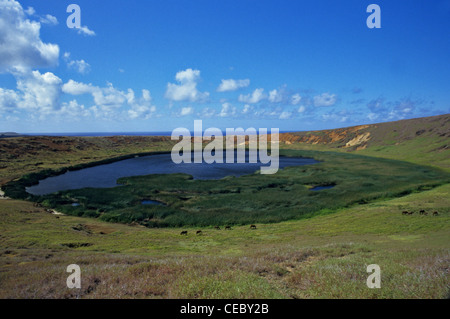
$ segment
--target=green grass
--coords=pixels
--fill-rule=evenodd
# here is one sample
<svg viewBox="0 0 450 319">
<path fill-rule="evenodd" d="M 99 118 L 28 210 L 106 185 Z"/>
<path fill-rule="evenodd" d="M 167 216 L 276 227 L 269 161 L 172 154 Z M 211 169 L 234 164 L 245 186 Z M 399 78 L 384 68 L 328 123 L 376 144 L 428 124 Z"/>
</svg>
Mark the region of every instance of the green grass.
<svg viewBox="0 0 450 319">
<path fill-rule="evenodd" d="M 2 249 L 0 259 L 0 298 L 70 298 L 78 296 L 84 298 L 325 298 L 442 298 L 448 295 L 449 276 L 446 270 L 449 266 L 450 184 L 427 191 L 339 210 L 335 213 L 297 221 L 288 221 L 275 224 L 257 224 L 257 230 L 250 230 L 248 226 L 236 226 L 230 231 L 202 228 L 203 235 L 195 235 L 196 228 L 186 227 L 188 236 L 180 236 L 180 228 L 151 229 L 139 226 L 105 223 L 98 220 L 67 216 L 56 217 L 27 202 L 10 200 L 0 200 L 0 240 Z M 72 263 L 78 263 L 82 270 L 82 289 L 78 291 L 65 288 L 66 266 Z M 369 290 L 365 284 L 367 277 L 366 266 L 373 263 L 379 264 L 382 271 L 382 289 Z M 428 211 L 439 210 L 440 216 L 402 215 L 402 210 L 416 210 L 420 208 Z M 90 243 L 88 247 L 68 248 L 67 243 Z"/>
</svg>

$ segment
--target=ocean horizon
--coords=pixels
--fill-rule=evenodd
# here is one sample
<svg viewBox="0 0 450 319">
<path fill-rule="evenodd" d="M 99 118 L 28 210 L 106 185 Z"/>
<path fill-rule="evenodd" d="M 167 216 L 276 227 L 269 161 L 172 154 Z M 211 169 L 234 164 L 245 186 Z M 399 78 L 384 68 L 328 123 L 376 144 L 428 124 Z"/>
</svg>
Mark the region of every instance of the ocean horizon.
<svg viewBox="0 0 450 319">
<path fill-rule="evenodd" d="M 171 136 L 173 132 L 169 131 L 158 131 L 154 132 L 79 132 L 57 133 L 51 133 L 53 132 L 45 133 L 19 133 L 20 135 L 31 136 L 59 136 L 82 137 L 96 137 L 119 136 Z M 281 131 L 278 133 L 290 133 L 297 132 L 299 131 Z M 194 131 L 190 131 L 191 135 L 194 136 Z M 225 137 L 226 132 L 222 130 L 222 133 Z"/>
</svg>

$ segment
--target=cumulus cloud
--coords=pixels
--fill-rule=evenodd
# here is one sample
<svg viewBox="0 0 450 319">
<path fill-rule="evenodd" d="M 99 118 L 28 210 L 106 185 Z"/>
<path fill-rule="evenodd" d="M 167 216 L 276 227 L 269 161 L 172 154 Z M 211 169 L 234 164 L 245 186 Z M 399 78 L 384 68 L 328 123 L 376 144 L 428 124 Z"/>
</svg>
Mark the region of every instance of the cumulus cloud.
<svg viewBox="0 0 450 319">
<path fill-rule="evenodd" d="M 234 107 L 229 103 L 224 103 L 223 102 L 221 111 L 219 114 L 220 117 L 228 117 L 236 115 L 236 108 Z"/>
<path fill-rule="evenodd" d="M 76 28 L 76 29 L 79 35 L 80 34 L 88 36 L 94 36 L 97 34 L 92 30 L 91 30 L 86 26 L 81 26 L 80 28 Z"/>
<path fill-rule="evenodd" d="M 152 103 L 151 93 L 147 89 L 142 90 L 142 94 L 141 97 L 137 98 L 133 90 L 129 89 L 125 92 L 115 88 L 111 83 L 107 83 L 107 87 L 100 87 L 74 81 L 75 80 L 70 80 L 62 86 L 62 91 L 67 94 L 74 95 L 79 95 L 88 94 L 92 95 L 95 104 L 92 109 L 96 117 L 111 116 L 114 111 L 125 105 L 129 107 L 127 114 L 130 119 L 137 119 L 135 118 L 147 119 L 154 115 L 156 108 Z"/>
<path fill-rule="evenodd" d="M 49 114 L 59 109 L 60 107 L 60 100 L 62 80 L 51 72 L 49 72 L 42 74 L 38 71 L 33 71 L 31 72 L 15 73 L 17 84 L 17 90 L 18 91 L 0 88 L 0 111 L 15 112 L 19 110 L 24 110 L 28 112 L 36 112 L 42 115 Z"/>
<path fill-rule="evenodd" d="M 69 52 L 65 52 L 63 56 L 65 61 L 66 61 L 67 67 L 73 69 L 77 71 L 78 73 L 83 74 L 89 73 L 91 68 L 89 64 L 84 60 L 73 60 L 70 58 L 70 54 Z"/>
<path fill-rule="evenodd" d="M 25 10 L 24 11 L 27 15 L 31 15 L 35 14 L 35 9 L 33 7 L 29 7 Z"/>
<path fill-rule="evenodd" d="M 216 111 L 212 108 L 207 107 L 202 110 L 202 111 L 197 113 L 197 115 L 203 118 L 210 118 L 216 114 Z"/>
<path fill-rule="evenodd" d="M 25 15 L 34 12 L 34 9 L 28 9 L 26 13 L 18 1 L 10 0 L 0 0 L 0 44 L 0 72 L 10 72 L 16 70 L 21 70 L 39 67 L 45 67 L 57 65 L 59 56 L 59 46 L 55 44 L 45 43 L 40 39 L 40 22 L 28 20 Z"/>
<path fill-rule="evenodd" d="M 268 98 L 270 102 L 274 103 L 278 103 L 283 101 L 283 94 L 279 91 L 275 89 L 269 92 L 269 96 Z"/>
<path fill-rule="evenodd" d="M 253 107 L 248 104 L 244 105 L 242 112 L 242 114 L 249 114 L 253 109 Z"/>
<path fill-rule="evenodd" d="M 78 95 L 90 93 L 91 93 L 98 88 L 95 87 L 91 85 L 93 84 L 88 84 L 77 82 L 71 79 L 66 83 L 62 86 L 62 91 L 65 93 L 73 95 Z"/>
<path fill-rule="evenodd" d="M 179 84 L 168 83 L 165 95 L 166 98 L 172 101 L 189 101 L 193 102 L 198 101 L 202 101 L 206 100 L 209 96 L 209 92 L 200 92 L 197 88 L 197 84 L 200 78 L 200 71 L 189 68 L 183 71 L 178 72 L 175 77 Z"/>
<path fill-rule="evenodd" d="M 62 80 L 51 72 L 49 72 L 42 74 L 38 71 L 32 71 L 30 75 L 28 74 L 20 76 L 17 81 L 17 88 L 23 93 L 22 98 L 19 104 L 19 107 L 29 110 L 36 110 L 44 114 L 48 114 L 59 108 L 61 91 Z"/>
<path fill-rule="evenodd" d="M 91 94 L 94 100 L 95 105 L 103 109 L 108 108 L 118 108 L 123 105 L 126 101 L 130 101 L 130 97 L 126 93 L 115 88 L 111 83 L 107 83 L 107 86 L 102 88 L 103 87 L 93 86 L 92 84 L 88 84 L 77 82 L 73 80 L 70 80 L 62 86 L 62 92 L 73 95 Z"/>
<path fill-rule="evenodd" d="M 49 14 L 46 14 L 46 15 L 42 17 L 41 16 L 39 21 L 44 24 L 55 25 L 59 24 L 57 18 Z"/>
<path fill-rule="evenodd" d="M 74 121 L 80 120 L 80 117 L 87 117 L 91 115 L 90 111 L 83 105 L 81 105 L 75 100 L 73 100 L 68 103 L 64 102 L 62 105 L 61 109 L 58 111 L 56 115 L 68 117 L 72 120 L 76 120 Z"/>
<path fill-rule="evenodd" d="M 0 113 L 10 111 L 14 111 L 16 107 L 17 107 L 20 100 L 20 98 L 17 92 L 13 90 L 11 90 L 0 88 Z"/>
<path fill-rule="evenodd" d="M 332 121 L 336 122 L 343 123 L 347 121 L 349 117 L 346 113 L 347 112 L 342 112 L 338 113 L 326 113 L 321 115 L 322 120 L 327 121 Z"/>
<path fill-rule="evenodd" d="M 292 105 L 296 105 L 299 104 L 302 98 L 300 95 L 300 94 L 297 93 L 297 94 L 292 95 L 291 99 L 291 103 Z"/>
<path fill-rule="evenodd" d="M 305 106 L 300 106 L 298 109 L 298 113 L 304 113 L 306 110 Z"/>
<path fill-rule="evenodd" d="M 250 80 L 248 79 L 237 80 L 231 79 L 226 79 L 228 80 L 221 79 L 221 83 L 217 89 L 218 92 L 222 92 L 233 91 L 237 90 L 241 88 L 248 87 L 250 84 Z"/>
<path fill-rule="evenodd" d="M 128 89 L 127 98 L 127 104 L 131 107 L 128 111 L 129 118 L 134 119 L 139 118 L 148 119 L 153 116 L 156 111 L 156 106 L 152 105 L 152 100 L 151 95 L 149 91 L 145 89 L 142 90 L 142 95 L 140 99 L 136 99 L 133 89 Z"/>
<path fill-rule="evenodd" d="M 90 68 L 91 68 L 89 64 L 83 60 L 72 60 L 67 64 L 69 68 L 71 68 L 75 69 L 78 73 L 85 74 L 89 72 L 90 72 Z"/>
<path fill-rule="evenodd" d="M 426 104 L 426 101 L 422 100 L 413 100 L 410 98 L 403 98 L 399 100 L 395 101 L 388 101 L 383 97 L 379 97 L 372 100 L 367 103 L 367 107 L 370 111 L 368 118 L 371 120 L 384 119 L 391 120 L 395 120 L 404 119 L 413 115 L 416 114 L 417 108 L 422 105 Z"/>
<path fill-rule="evenodd" d="M 336 94 L 324 93 L 323 94 L 315 96 L 314 96 L 313 100 L 314 102 L 314 106 L 319 107 L 327 107 L 332 106 L 336 103 L 337 99 Z"/>
<path fill-rule="evenodd" d="M 287 119 L 291 118 L 292 114 L 292 112 L 284 111 L 280 114 L 279 119 Z"/>
<path fill-rule="evenodd" d="M 268 97 L 264 93 L 264 89 L 260 88 L 259 89 L 255 89 L 253 93 L 246 95 L 241 94 L 238 99 L 241 103 L 242 102 L 250 104 L 255 104 Z"/>
<path fill-rule="evenodd" d="M 179 115 L 181 116 L 185 116 L 193 114 L 194 110 L 192 107 L 183 107 L 180 111 Z"/>
</svg>

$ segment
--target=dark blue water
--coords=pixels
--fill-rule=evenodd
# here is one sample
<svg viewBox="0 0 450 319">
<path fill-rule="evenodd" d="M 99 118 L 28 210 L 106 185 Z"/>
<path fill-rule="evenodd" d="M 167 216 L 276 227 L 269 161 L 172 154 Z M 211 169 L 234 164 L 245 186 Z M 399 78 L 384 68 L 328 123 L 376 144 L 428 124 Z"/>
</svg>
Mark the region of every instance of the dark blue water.
<svg viewBox="0 0 450 319">
<path fill-rule="evenodd" d="M 172 132 L 164 131 L 159 131 L 155 132 L 81 132 L 59 133 L 27 133 L 23 135 L 40 136 L 46 136 L 63 137 L 67 136 L 74 137 L 97 137 L 120 136 L 171 136 Z"/>
<path fill-rule="evenodd" d="M 121 136 L 171 136 L 173 131 L 156 131 L 154 132 L 76 132 L 54 133 L 23 133 L 23 135 L 38 136 L 47 136 L 62 137 L 66 136 L 73 137 L 98 137 Z M 280 133 L 292 133 L 298 131 L 280 131 Z M 226 135 L 226 131 L 221 131 L 224 136 Z M 191 136 L 194 136 L 194 132 L 191 130 Z"/>
<path fill-rule="evenodd" d="M 162 154 L 139 157 L 69 172 L 42 180 L 36 185 L 26 188 L 27 192 L 34 195 L 43 195 L 65 190 L 85 188 L 85 187 L 106 188 L 117 186 L 117 179 L 124 177 L 154 174 L 161 174 L 184 173 L 192 175 L 194 179 L 220 179 L 227 176 L 239 176 L 251 174 L 259 170 L 261 166 L 269 166 L 269 164 L 255 163 L 248 163 L 248 151 L 247 156 L 246 163 L 218 163 L 208 164 L 203 162 L 199 164 L 191 163 L 174 164 L 171 158 L 171 154 Z M 311 158 L 285 157 L 279 156 L 279 169 L 290 166 L 297 166 L 314 164 L 319 162 Z"/>
<path fill-rule="evenodd" d="M 336 186 L 334 185 L 330 185 L 326 186 L 318 186 L 308 189 L 311 191 L 318 191 L 328 189 L 330 189 Z"/>
<path fill-rule="evenodd" d="M 157 201 L 151 200 L 142 200 L 141 203 L 143 205 L 165 205 L 162 203 Z"/>
</svg>

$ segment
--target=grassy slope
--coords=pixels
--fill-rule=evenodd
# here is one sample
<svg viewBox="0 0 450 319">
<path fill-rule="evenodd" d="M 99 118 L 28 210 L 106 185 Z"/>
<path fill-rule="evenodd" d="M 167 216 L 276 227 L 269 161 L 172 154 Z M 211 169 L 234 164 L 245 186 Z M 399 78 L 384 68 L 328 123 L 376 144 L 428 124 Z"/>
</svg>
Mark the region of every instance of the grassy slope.
<svg viewBox="0 0 450 319">
<path fill-rule="evenodd" d="M 109 297 L 118 298 L 313 298 L 321 297 L 342 298 L 439 298 L 448 297 L 450 257 L 449 250 L 450 184 L 431 190 L 385 201 L 380 201 L 344 209 L 334 214 L 321 216 L 305 220 L 262 225 L 252 231 L 245 227 L 234 227 L 231 231 L 203 229 L 203 235 L 195 236 L 192 228 L 186 238 L 179 235 L 180 229 L 147 229 L 143 227 L 104 223 L 97 220 L 66 216 L 58 218 L 22 201 L 0 200 L 0 297 L 25 298 L 43 297 L 54 298 L 81 296 L 87 298 Z M 285 148 L 348 151 L 403 160 L 449 169 L 448 132 L 448 115 L 441 117 L 403 123 L 402 127 L 410 126 L 401 134 L 385 129 L 386 134 L 392 134 L 392 139 L 378 140 L 383 134 L 371 133 L 374 138 L 362 147 L 341 148 L 354 136 L 345 136 L 340 140 L 315 144 L 307 142 L 282 144 Z M 131 138 L 125 143 L 108 144 L 112 151 L 105 154 L 91 149 L 55 152 L 61 159 L 55 160 L 44 151 L 38 151 L 33 160 L 45 163 L 32 168 L 33 159 L 16 143 L 18 150 L 16 161 L 10 162 L 0 151 L 0 158 L 6 167 L 0 170 L 3 182 L 22 172 L 42 170 L 41 166 L 54 168 L 64 166 L 68 154 L 78 162 L 104 158 L 148 150 L 144 145 L 136 146 Z M 72 263 L 80 264 L 82 271 L 83 288 L 79 291 L 65 289 L 66 267 Z M 382 272 L 382 289 L 373 290 L 366 287 L 366 266 L 372 263 L 380 264 Z M 440 211 L 440 216 L 401 216 L 402 210 Z M 434 121 L 427 133 L 421 133 L 413 138 L 406 138 L 420 126 Z M 93 244 L 78 248 L 68 248 L 67 244 Z M 335 132 L 330 135 L 323 132 L 317 135 L 336 136 Z M 82 159 L 87 153 L 91 159 Z"/>
<path fill-rule="evenodd" d="M 52 298 L 75 297 L 75 292 L 65 288 L 65 266 L 75 262 L 81 266 L 83 277 L 83 289 L 77 293 L 87 298 L 110 297 L 177 297 L 272 298 L 301 298 L 320 297 L 343 298 L 441 298 L 447 295 L 449 257 L 448 242 L 450 214 L 449 184 L 432 190 L 399 198 L 346 209 L 333 214 L 300 221 L 292 221 L 276 224 L 258 225 L 258 230 L 251 230 L 247 227 L 235 227 L 230 231 L 206 228 L 201 235 L 194 235 L 195 229 L 188 229 L 188 236 L 181 237 L 178 229 L 148 229 L 144 227 L 102 223 L 96 220 L 67 216 L 56 217 L 26 202 L 9 200 L 0 201 L 1 223 L 0 228 L 2 249 L 0 259 L 0 297 L 48 297 Z M 373 263 L 379 264 L 382 270 L 382 290 L 371 290 L 366 287 L 366 266 Z M 440 216 L 401 216 L 401 210 L 420 209 L 441 211 Z M 68 249 L 67 244 L 88 243 L 92 246 Z"/>
<path fill-rule="evenodd" d="M 291 134 L 285 134 L 281 136 L 281 147 L 291 149 L 331 150 L 343 152 L 353 152 L 359 154 L 407 161 L 418 164 L 438 167 L 450 172 L 450 147 L 448 143 L 450 134 L 450 114 L 437 116 L 361 126 L 331 130 L 311 132 L 302 132 Z M 351 142 L 365 134 L 369 134 L 368 140 L 352 143 Z M 345 146 L 350 142 L 351 146 Z"/>
<path fill-rule="evenodd" d="M 0 139 L 0 185 L 19 177 L 27 173 L 39 172 L 45 169 L 56 169 L 69 166 L 76 164 L 88 163 L 135 153 L 154 151 L 170 151 L 171 147 L 174 143 L 170 141 L 170 137 L 132 136 L 98 137 L 55 137 L 34 136 L 30 137 L 5 138 Z"/>
</svg>

